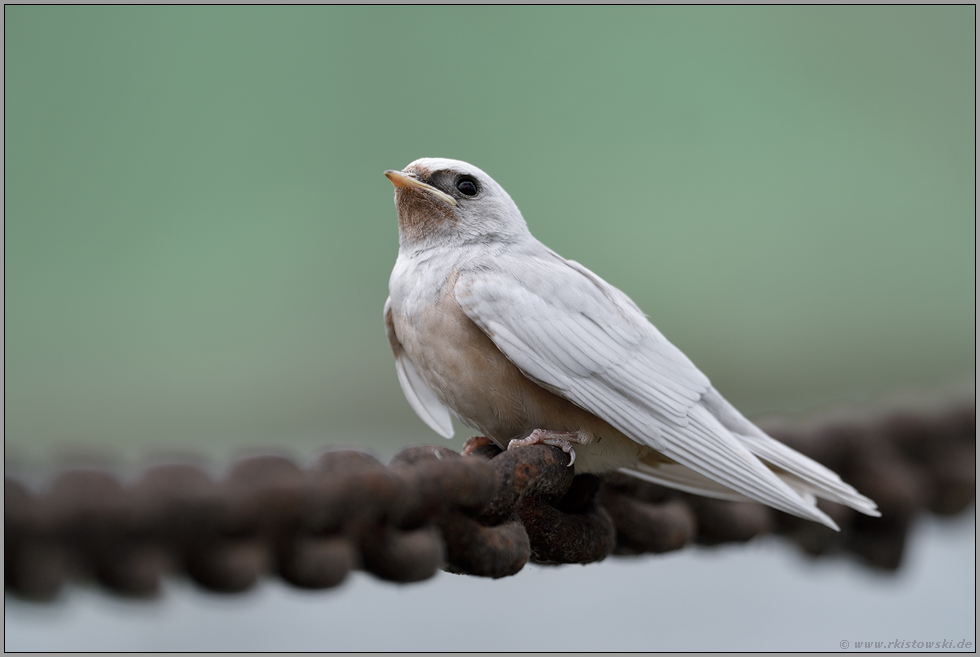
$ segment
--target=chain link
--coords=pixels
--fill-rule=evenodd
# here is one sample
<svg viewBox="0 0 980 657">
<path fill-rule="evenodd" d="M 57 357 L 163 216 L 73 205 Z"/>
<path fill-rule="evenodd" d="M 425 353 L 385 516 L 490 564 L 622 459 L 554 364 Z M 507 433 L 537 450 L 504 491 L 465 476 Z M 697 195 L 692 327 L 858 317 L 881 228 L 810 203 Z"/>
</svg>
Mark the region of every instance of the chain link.
<svg viewBox="0 0 980 657">
<path fill-rule="evenodd" d="M 693 543 L 708 545 L 745 541 L 767 532 L 785 536 L 814 556 L 848 552 L 873 568 L 898 569 L 911 521 L 922 511 L 951 516 L 969 507 L 975 499 L 975 401 L 957 399 L 929 408 L 905 404 L 846 416 L 823 413 L 807 420 L 759 422 L 770 434 L 831 468 L 879 504 L 882 518 L 871 518 L 825 500 L 819 504 L 843 529 L 840 533 L 754 503 L 726 502 L 688 495 L 619 474 L 575 476 L 565 452 L 542 444 L 503 451 L 489 444 L 465 456 L 439 446 L 410 447 L 398 453 L 387 467 L 367 453 L 350 450 L 327 451 L 304 467 L 278 455 L 242 458 L 219 480 L 193 464 L 171 463 L 152 466 L 128 486 L 105 470 L 80 468 L 61 471 L 46 490 L 36 494 L 11 474 L 5 475 L 5 587 L 14 594 L 37 600 L 53 600 L 67 579 L 90 578 L 120 596 L 155 595 L 164 574 L 182 573 L 209 590 L 232 593 L 246 591 L 263 575 L 277 575 L 294 586 L 311 589 L 336 587 L 356 568 L 386 580 L 405 583 L 426 580 L 439 570 L 499 579 L 519 572 L 528 561 L 541 564 L 592 563 L 608 557 L 674 551 Z"/>
</svg>

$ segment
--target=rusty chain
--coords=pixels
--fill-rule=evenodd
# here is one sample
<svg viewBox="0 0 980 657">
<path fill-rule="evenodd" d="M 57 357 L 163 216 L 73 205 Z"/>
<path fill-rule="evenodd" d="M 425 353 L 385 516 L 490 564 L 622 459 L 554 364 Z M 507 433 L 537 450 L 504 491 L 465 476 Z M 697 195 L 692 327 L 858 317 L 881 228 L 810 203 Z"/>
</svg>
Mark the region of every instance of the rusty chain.
<svg viewBox="0 0 980 657">
<path fill-rule="evenodd" d="M 516 574 L 529 561 L 542 564 L 598 562 L 608 556 L 668 552 L 695 543 L 706 545 L 746 541 L 765 532 L 786 536 L 811 555 L 851 552 L 872 568 L 898 569 L 910 523 L 922 511 L 951 516 L 969 507 L 975 500 L 975 403 L 972 396 L 929 409 L 902 405 L 846 416 L 819 415 L 809 420 L 759 422 L 770 434 L 832 468 L 879 504 L 883 518 L 871 518 L 825 500 L 819 504 L 842 528 L 840 533 L 754 503 L 725 502 L 689 495 L 617 474 L 576 476 L 560 448 L 538 445 L 503 451 L 489 444 L 465 456 L 439 446 L 405 448 L 386 466 L 367 453 L 350 450 L 327 451 L 303 468 L 280 455 L 242 458 L 221 478 L 212 478 L 203 469 L 182 462 L 151 466 L 129 485 L 106 470 L 79 468 L 62 471 L 45 490 L 36 493 L 11 474 L 5 475 L 5 586 L 8 591 L 30 599 L 51 600 L 69 578 L 91 578 L 114 593 L 131 596 L 154 595 L 165 573 L 182 573 L 209 590 L 233 593 L 250 589 L 262 575 L 274 574 L 294 586 L 312 589 L 337 587 L 354 568 L 390 581 L 408 583 L 430 578 L 439 570 L 495 578 Z"/>
</svg>

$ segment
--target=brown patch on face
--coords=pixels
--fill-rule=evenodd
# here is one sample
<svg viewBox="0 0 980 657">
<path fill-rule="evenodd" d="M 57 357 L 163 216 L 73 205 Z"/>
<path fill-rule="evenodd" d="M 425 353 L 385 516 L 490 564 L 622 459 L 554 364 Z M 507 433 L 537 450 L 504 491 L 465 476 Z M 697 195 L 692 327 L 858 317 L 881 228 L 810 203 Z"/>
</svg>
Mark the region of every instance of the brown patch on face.
<svg viewBox="0 0 980 657">
<path fill-rule="evenodd" d="M 420 241 L 431 235 L 438 233 L 446 226 L 456 222 L 456 216 L 453 208 L 444 201 L 419 188 L 396 188 L 395 199 L 400 231 L 410 241 Z"/>
<path fill-rule="evenodd" d="M 418 164 L 412 164 L 404 169 L 403 173 L 412 175 L 421 180 L 426 180 L 432 175 L 432 171 L 425 167 Z"/>
</svg>

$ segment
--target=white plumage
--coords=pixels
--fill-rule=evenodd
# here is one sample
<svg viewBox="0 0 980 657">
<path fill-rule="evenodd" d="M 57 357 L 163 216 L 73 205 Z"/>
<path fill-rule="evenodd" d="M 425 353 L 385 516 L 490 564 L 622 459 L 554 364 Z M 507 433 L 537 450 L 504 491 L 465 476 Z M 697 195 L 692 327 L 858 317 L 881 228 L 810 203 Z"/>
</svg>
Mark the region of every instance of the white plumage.
<svg viewBox="0 0 980 657">
<path fill-rule="evenodd" d="M 814 495 L 844 504 L 870 515 L 879 515 L 873 502 L 853 489 L 830 470 L 768 436 L 740 414 L 711 385 L 707 377 L 648 321 L 640 309 L 623 293 L 581 265 L 564 259 L 533 238 L 513 200 L 487 174 L 465 162 L 424 158 L 389 176 L 396 186 L 401 246 L 384 312 L 399 379 L 410 405 L 423 420 L 442 436 L 452 436 L 449 410 L 499 443 L 526 436 L 533 429 L 581 432 L 582 442 L 575 450 L 589 451 L 593 463 L 616 467 L 631 475 L 690 492 L 725 499 L 752 499 L 835 528 L 834 522 L 815 506 Z M 532 422 L 551 422 L 554 404 L 525 393 L 516 401 L 492 381 L 505 376 L 499 364 L 487 371 L 481 358 L 493 363 L 484 335 L 529 382 L 604 421 L 598 425 L 585 413 L 579 425 L 569 426 L 567 407 L 554 426 L 532 426 Z M 479 391 L 479 379 L 469 383 L 468 373 L 477 368 L 490 387 Z M 648 448 L 670 459 L 643 458 Z M 632 453 L 615 433 L 636 442 Z M 466 328 L 464 314 L 483 334 Z M 472 181 L 477 194 L 465 194 L 473 189 L 460 181 Z M 603 430 L 606 422 L 617 431 Z"/>
</svg>

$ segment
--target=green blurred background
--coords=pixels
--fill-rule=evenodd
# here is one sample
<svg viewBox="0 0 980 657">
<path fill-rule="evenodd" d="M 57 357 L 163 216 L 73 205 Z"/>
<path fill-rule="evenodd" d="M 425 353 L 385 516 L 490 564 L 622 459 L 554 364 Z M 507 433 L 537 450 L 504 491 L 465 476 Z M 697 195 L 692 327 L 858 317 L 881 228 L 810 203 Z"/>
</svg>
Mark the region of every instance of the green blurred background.
<svg viewBox="0 0 980 657">
<path fill-rule="evenodd" d="M 380 318 L 398 242 L 391 188 L 381 173 L 427 155 L 465 159 L 485 169 L 512 194 L 537 238 L 622 288 L 745 412 L 792 411 L 840 399 L 863 399 L 898 388 L 935 386 L 973 373 L 975 360 L 974 7 L 566 7 L 562 8 L 244 7 L 7 7 L 5 15 L 5 448 L 8 459 L 49 459 L 71 445 L 93 445 L 123 456 L 177 449 L 224 455 L 246 447 L 276 446 L 300 455 L 329 444 L 358 444 L 384 452 L 404 443 L 439 442 L 402 399 Z"/>
</svg>

